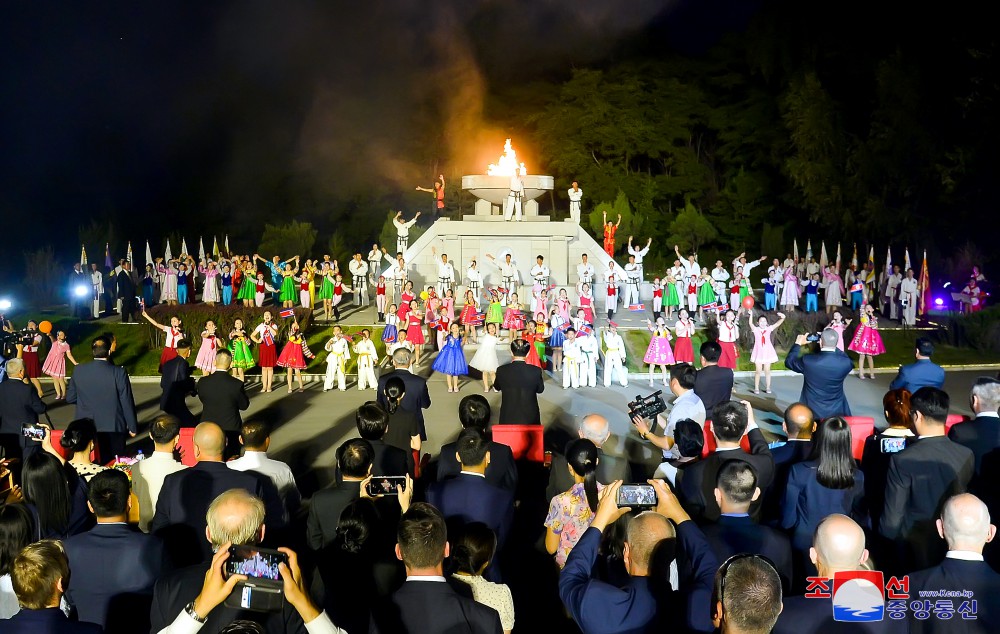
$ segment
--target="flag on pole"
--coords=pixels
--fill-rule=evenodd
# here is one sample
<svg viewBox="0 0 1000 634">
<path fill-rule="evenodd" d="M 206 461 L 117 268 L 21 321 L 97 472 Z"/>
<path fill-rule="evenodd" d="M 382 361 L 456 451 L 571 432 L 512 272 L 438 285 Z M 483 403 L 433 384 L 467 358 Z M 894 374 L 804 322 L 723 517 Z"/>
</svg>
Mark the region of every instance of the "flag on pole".
<svg viewBox="0 0 1000 634">
<path fill-rule="evenodd" d="M 825 270 L 828 265 L 828 258 L 825 246 L 825 241 L 821 241 L 821 249 L 819 263 L 821 270 Z"/>
<path fill-rule="evenodd" d="M 645 310 L 644 305 L 640 303 L 641 304 L 633 304 L 628 306 L 628 310 L 634 312 L 638 312 L 643 311 Z"/>
<path fill-rule="evenodd" d="M 841 267 L 842 256 L 841 249 L 841 245 L 838 241 L 837 248 L 837 253 L 835 262 L 837 271 L 840 271 Z"/>
<path fill-rule="evenodd" d="M 908 247 L 905 249 L 904 262 L 904 275 L 906 270 L 912 269 L 911 259 L 909 254 Z"/>
<path fill-rule="evenodd" d="M 130 241 L 128 241 L 127 244 L 127 251 L 126 258 L 127 262 L 131 265 L 133 264 L 133 256 L 132 249 Z"/>
<path fill-rule="evenodd" d="M 279 313 L 280 318 L 290 318 L 295 316 L 294 308 L 283 308 Z"/>
<path fill-rule="evenodd" d="M 929 269 L 928 268 L 926 250 L 923 251 L 923 259 L 921 271 L 918 283 L 918 292 L 920 297 L 919 304 L 919 315 L 925 315 L 930 293 Z"/>
<path fill-rule="evenodd" d="M 799 257 L 799 251 L 797 243 L 797 239 L 793 239 L 793 260 L 797 263 L 798 263 Z"/>
<path fill-rule="evenodd" d="M 105 263 L 105 267 L 109 269 L 114 268 L 111 258 L 110 252 L 109 243 L 106 242 Z"/>
<path fill-rule="evenodd" d="M 150 247 L 149 241 L 147 239 L 146 244 L 146 265 L 154 264 L 154 262 Z"/>
<path fill-rule="evenodd" d="M 186 239 L 182 238 L 181 249 L 181 254 L 186 256 L 190 254 L 187 247 L 186 243 Z"/>
<path fill-rule="evenodd" d="M 806 256 L 807 261 L 812 259 L 813 257 L 813 253 L 811 245 L 811 239 L 807 239 Z"/>
<path fill-rule="evenodd" d="M 217 239 L 213 234 L 213 243 L 212 254 L 215 259 L 219 259 L 220 255 L 218 243 Z"/>
<path fill-rule="evenodd" d="M 851 265 L 855 267 L 855 270 L 858 266 L 859 262 L 858 263 L 857 245 L 858 244 L 854 243 L 853 250 Z"/>
<path fill-rule="evenodd" d="M 875 272 L 875 259 L 874 246 L 872 245 L 869 252 L 868 259 L 868 264 L 871 276 L 874 276 Z"/>
<path fill-rule="evenodd" d="M 474 315 L 470 321 L 469 319 L 468 325 L 480 326 L 484 324 L 485 318 L 485 313 L 481 313 L 477 312 Z"/>
<path fill-rule="evenodd" d="M 173 256 L 169 239 L 167 239 L 164 257 L 164 264 L 168 264 L 173 258 Z"/>
<path fill-rule="evenodd" d="M 80 262 L 82 266 L 84 266 L 88 265 L 88 260 L 86 252 L 85 247 L 83 244 L 81 247 L 81 251 Z"/>
<path fill-rule="evenodd" d="M 199 262 L 206 260 L 206 254 L 202 237 L 200 235 L 199 240 Z"/>
<path fill-rule="evenodd" d="M 224 247 L 227 257 L 231 257 L 232 254 L 230 250 L 229 242 L 228 238 L 228 234 L 226 234 L 224 240 Z"/>
<path fill-rule="evenodd" d="M 875 260 L 874 248 L 873 244 L 870 248 L 868 258 L 868 269 L 865 276 L 865 282 L 870 288 L 870 295 L 873 299 L 876 285 Z"/>
<path fill-rule="evenodd" d="M 883 279 L 887 279 L 892 273 L 892 265 L 891 248 L 891 244 L 887 249 L 886 262 L 885 269 L 883 273 Z"/>
</svg>

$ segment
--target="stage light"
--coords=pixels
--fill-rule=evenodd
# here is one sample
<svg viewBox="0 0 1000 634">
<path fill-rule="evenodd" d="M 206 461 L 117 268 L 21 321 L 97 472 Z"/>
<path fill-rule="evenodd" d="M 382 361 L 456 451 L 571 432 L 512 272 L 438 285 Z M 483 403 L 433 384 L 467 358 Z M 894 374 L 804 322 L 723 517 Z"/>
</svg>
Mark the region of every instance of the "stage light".
<svg viewBox="0 0 1000 634">
<path fill-rule="evenodd" d="M 5 298 L 0 300 L 0 311 L 9 311 L 12 306 L 11 300 Z"/>
<path fill-rule="evenodd" d="M 73 288 L 73 293 L 75 297 L 79 297 L 81 298 L 87 296 L 90 291 L 89 287 L 85 285 L 78 285 Z"/>
<path fill-rule="evenodd" d="M 937 307 L 939 307 L 943 306 L 944 302 L 943 298 L 937 297 L 939 298 L 935 298 L 934 302 Z"/>
</svg>

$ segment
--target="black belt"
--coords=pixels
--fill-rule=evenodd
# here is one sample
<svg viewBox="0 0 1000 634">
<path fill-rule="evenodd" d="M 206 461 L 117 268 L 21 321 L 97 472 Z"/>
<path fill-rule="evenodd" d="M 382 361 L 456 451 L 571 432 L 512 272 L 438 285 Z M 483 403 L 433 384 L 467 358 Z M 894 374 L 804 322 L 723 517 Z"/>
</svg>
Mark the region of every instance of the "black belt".
<svg viewBox="0 0 1000 634">
<path fill-rule="evenodd" d="M 638 286 L 640 282 L 639 278 L 629 278 L 628 277 L 627 284 L 632 285 L 638 287 Z"/>
<path fill-rule="evenodd" d="M 352 279 L 354 286 L 358 287 L 362 287 L 366 286 L 367 280 L 366 275 L 352 275 Z"/>
</svg>

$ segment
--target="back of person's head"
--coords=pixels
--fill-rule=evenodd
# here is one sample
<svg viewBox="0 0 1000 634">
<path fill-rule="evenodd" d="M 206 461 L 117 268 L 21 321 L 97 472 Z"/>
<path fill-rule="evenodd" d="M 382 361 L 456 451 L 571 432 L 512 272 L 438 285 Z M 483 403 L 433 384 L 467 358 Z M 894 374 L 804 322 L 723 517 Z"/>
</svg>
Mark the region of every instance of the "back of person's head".
<svg viewBox="0 0 1000 634">
<path fill-rule="evenodd" d="M 748 416 L 745 406 L 738 402 L 729 401 L 718 405 L 714 408 L 712 424 L 712 430 L 719 441 L 732 442 L 739 442 L 746 431 L 748 423 Z"/>
<path fill-rule="evenodd" d="M 240 433 L 243 445 L 247 450 L 256 451 L 263 451 L 267 447 L 271 432 L 269 424 L 263 421 L 257 420 L 243 422 L 241 426 Z"/>
<path fill-rule="evenodd" d="M 69 566 L 67 557 L 61 542 L 54 540 L 43 540 L 28 545 L 22 549 L 14 559 L 10 567 L 11 582 L 21 608 L 28 610 L 37 610 L 57 606 L 62 593 L 56 585 L 61 583 L 61 589 L 65 591 L 69 581 Z"/>
<path fill-rule="evenodd" d="M 110 354 L 111 343 L 110 339 L 102 335 L 92 339 L 92 356 L 96 359 L 106 359 Z"/>
<path fill-rule="evenodd" d="M 388 430 L 389 417 L 386 411 L 374 401 L 368 401 L 359 407 L 356 412 L 356 425 L 361 438 L 368 440 L 381 440 Z"/>
<path fill-rule="evenodd" d="M 94 513 L 97 518 L 107 518 L 124 516 L 128 513 L 130 494 L 130 482 L 126 474 L 116 469 L 107 469 L 93 476 L 89 482 L 88 501 Z"/>
<path fill-rule="evenodd" d="M 632 574 L 648 571 L 658 546 L 665 540 L 675 538 L 676 534 L 673 526 L 667 518 L 655 512 L 647 511 L 637 515 L 630 521 L 626 530 L 626 550 Z"/>
<path fill-rule="evenodd" d="M 258 544 L 263 538 L 265 514 L 264 502 L 243 489 L 230 489 L 217 496 L 210 505 L 206 514 L 207 528 L 207 537 L 216 548 L 227 542 L 236 545 Z"/>
<path fill-rule="evenodd" d="M 975 382 L 971 391 L 971 399 L 973 403 L 973 407 L 976 412 L 997 412 L 1000 407 L 1000 380 L 989 377 L 980 377 Z"/>
<path fill-rule="evenodd" d="M 176 342 L 176 349 L 179 351 L 185 350 L 189 350 L 192 348 L 192 344 L 190 340 L 186 338 L 182 338 Z"/>
<path fill-rule="evenodd" d="M 30 511 L 22 504 L 13 503 L 0 506 L 0 576 L 10 573 L 10 566 L 17 554 L 33 540 L 33 521 Z"/>
<path fill-rule="evenodd" d="M 218 630 L 218 634 L 266 634 L 266 630 L 263 625 L 254 621 L 240 619 L 232 622 Z"/>
<path fill-rule="evenodd" d="M 681 388 L 685 390 L 693 390 L 697 374 L 697 370 L 691 365 L 684 363 L 678 363 L 670 366 L 670 381 L 676 380 Z"/>
<path fill-rule="evenodd" d="M 933 343 L 928 337 L 918 337 L 915 344 L 916 352 L 921 356 L 930 358 L 934 354 L 935 348 Z"/>
<path fill-rule="evenodd" d="M 473 522 L 465 525 L 451 549 L 451 558 L 457 572 L 473 575 L 480 575 L 492 559 L 496 550 L 497 538 L 493 531 L 485 524 L 481 522 Z"/>
<path fill-rule="evenodd" d="M 74 453 L 85 451 L 89 448 L 91 442 L 95 441 L 97 432 L 95 424 L 93 420 L 89 418 L 82 418 L 70 422 L 63 434 L 60 440 L 60 445 L 65 448 Z"/>
<path fill-rule="evenodd" d="M 722 354 L 721 345 L 715 341 L 705 341 L 700 348 L 700 355 L 707 363 L 712 364 L 717 363 Z"/>
<path fill-rule="evenodd" d="M 937 522 L 939 533 L 947 542 L 949 550 L 981 553 L 986 543 L 991 542 L 996 532 L 996 527 L 992 525 L 989 511 L 986 505 L 975 495 L 964 493 L 949 498 L 944 505 L 941 517 Z"/>
<path fill-rule="evenodd" d="M 491 417 L 491 408 L 486 398 L 478 394 L 465 396 L 459 403 L 458 414 L 459 420 L 463 428 L 474 427 L 485 430 Z"/>
<path fill-rule="evenodd" d="M 840 335 L 835 329 L 827 328 L 822 331 L 820 339 L 821 348 L 826 349 L 836 349 L 840 340 Z"/>
<path fill-rule="evenodd" d="M 63 533 L 67 527 L 71 509 L 71 498 L 65 468 L 58 458 L 47 452 L 36 451 L 24 459 L 22 474 L 22 489 L 25 501 L 33 505 L 37 510 L 40 534 L 45 535 L 50 532 Z"/>
<path fill-rule="evenodd" d="M 596 475 L 599 457 L 599 450 L 593 442 L 584 438 L 578 438 L 569 442 L 566 447 L 566 459 L 568 464 L 577 475 L 584 478 L 584 487 L 589 508 L 592 512 L 596 512 L 598 501 L 598 493 Z"/>
<path fill-rule="evenodd" d="M 806 404 L 797 402 L 790 405 L 784 412 L 784 425 L 789 439 L 795 438 L 804 439 L 811 438 L 816 421 L 814 412 Z"/>
<path fill-rule="evenodd" d="M 837 571 L 857 570 L 869 557 L 865 546 L 865 535 L 861 527 L 851 518 L 841 514 L 830 514 L 821 520 L 814 531 L 813 545 L 810 551 L 810 558 L 817 567 L 821 575 L 831 575 Z"/>
<path fill-rule="evenodd" d="M 899 388 L 898 389 L 887 391 L 883 398 L 883 403 L 884 413 L 887 421 L 891 427 L 908 428 L 912 425 L 911 394 L 908 389 Z"/>
<path fill-rule="evenodd" d="M 482 464 L 486 458 L 489 448 L 489 444 L 484 432 L 480 429 L 473 427 L 464 429 L 459 435 L 456 445 L 456 450 L 460 461 L 463 466 L 478 466 Z"/>
<path fill-rule="evenodd" d="M 159 414 L 151 421 L 149 434 L 155 445 L 173 445 L 176 439 L 179 435 L 181 426 L 178 418 L 169 414 Z"/>
<path fill-rule="evenodd" d="M 195 447 L 195 456 L 197 460 L 221 460 L 226 443 L 225 435 L 220 426 L 213 422 L 201 422 L 195 429 L 193 437 L 193 443 Z"/>
<path fill-rule="evenodd" d="M 723 496 L 730 504 L 748 507 L 759 494 L 757 487 L 757 476 L 755 470 L 750 464 L 740 460 L 729 460 L 723 464 L 717 475 L 716 486 Z"/>
<path fill-rule="evenodd" d="M 588 414 L 582 418 L 579 424 L 579 434 L 581 438 L 586 438 L 595 444 L 598 448 L 603 446 L 610 436 L 610 425 L 607 419 L 603 416 L 599 414 Z"/>
<path fill-rule="evenodd" d="M 519 338 L 511 342 L 510 349 L 513 357 L 518 358 L 525 358 L 529 353 L 530 345 L 526 340 Z"/>
<path fill-rule="evenodd" d="M 715 623 L 720 632 L 737 632 L 741 634 L 767 634 L 771 632 L 782 610 L 783 602 L 781 579 L 772 563 L 761 555 L 737 554 L 725 561 L 716 572 L 712 604 Z"/>
<path fill-rule="evenodd" d="M 852 435 L 850 426 L 842 417 L 830 417 L 821 422 L 817 440 L 816 453 L 818 457 L 818 463 L 816 475 L 818 482 L 825 487 L 832 489 L 846 489 L 854 486 L 856 466 L 852 451 Z"/>
<path fill-rule="evenodd" d="M 372 501 L 368 499 L 358 499 L 345 507 L 340 516 L 333 542 L 334 547 L 346 553 L 353 554 L 361 554 L 370 550 L 373 544 L 372 537 L 379 525 L 379 515 Z"/>
<path fill-rule="evenodd" d="M 24 365 L 22 359 L 18 358 L 10 358 L 6 363 L 4 367 L 8 377 L 19 378 L 23 376 Z"/>
<path fill-rule="evenodd" d="M 215 368 L 224 372 L 229 370 L 233 361 L 232 353 L 228 350 L 223 348 L 217 351 L 215 356 L 214 363 Z"/>
<path fill-rule="evenodd" d="M 386 409 L 389 414 L 394 414 L 399 406 L 400 401 L 405 393 L 405 382 L 397 376 L 388 378 L 382 392 L 386 398 Z M 394 363 L 396 363 L 396 356 L 401 352 L 405 352 L 408 356 L 410 351 L 403 349 L 394 352 Z M 397 363 L 397 367 L 405 367 L 410 364 L 401 365 Z"/>
<path fill-rule="evenodd" d="M 913 393 L 910 402 L 912 411 L 920 413 L 925 423 L 930 422 L 943 426 L 946 422 L 950 405 L 950 399 L 947 393 L 940 389 L 928 386 L 924 386 Z"/>
<path fill-rule="evenodd" d="M 392 354 L 392 359 L 394 367 L 399 368 L 406 368 L 410 366 L 412 362 L 412 354 L 407 348 L 399 348 Z"/>
<path fill-rule="evenodd" d="M 358 479 L 363 479 L 369 475 L 374 457 L 374 452 L 370 443 L 363 439 L 351 439 L 344 442 L 337 450 L 337 461 L 343 476 Z"/>
<path fill-rule="evenodd" d="M 447 529 L 444 517 L 438 509 L 428 503 L 418 502 L 412 504 L 402 516 L 397 529 L 397 539 L 399 554 L 406 567 L 410 569 L 424 569 L 436 567 L 443 562 L 447 545 Z"/>
<path fill-rule="evenodd" d="M 674 430 L 674 441 L 682 457 L 696 457 L 701 455 L 704 447 L 704 432 L 702 427 L 695 421 L 691 419 L 681 419 L 676 424 Z"/>
</svg>

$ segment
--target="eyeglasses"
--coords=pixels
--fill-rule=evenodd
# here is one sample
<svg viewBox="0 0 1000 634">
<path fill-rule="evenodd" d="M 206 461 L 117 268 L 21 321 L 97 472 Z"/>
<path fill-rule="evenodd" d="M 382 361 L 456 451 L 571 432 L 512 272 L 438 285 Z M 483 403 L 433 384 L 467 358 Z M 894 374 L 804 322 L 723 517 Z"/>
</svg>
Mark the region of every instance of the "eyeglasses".
<svg viewBox="0 0 1000 634">
<path fill-rule="evenodd" d="M 724 597 L 727 577 L 729 569 L 735 562 L 745 559 L 756 559 L 766 564 L 774 573 L 776 577 L 780 579 L 780 577 L 773 562 L 768 558 L 759 554 L 747 553 L 741 553 L 729 557 L 721 566 L 719 570 L 720 584 L 718 601 L 725 607 Z"/>
</svg>

